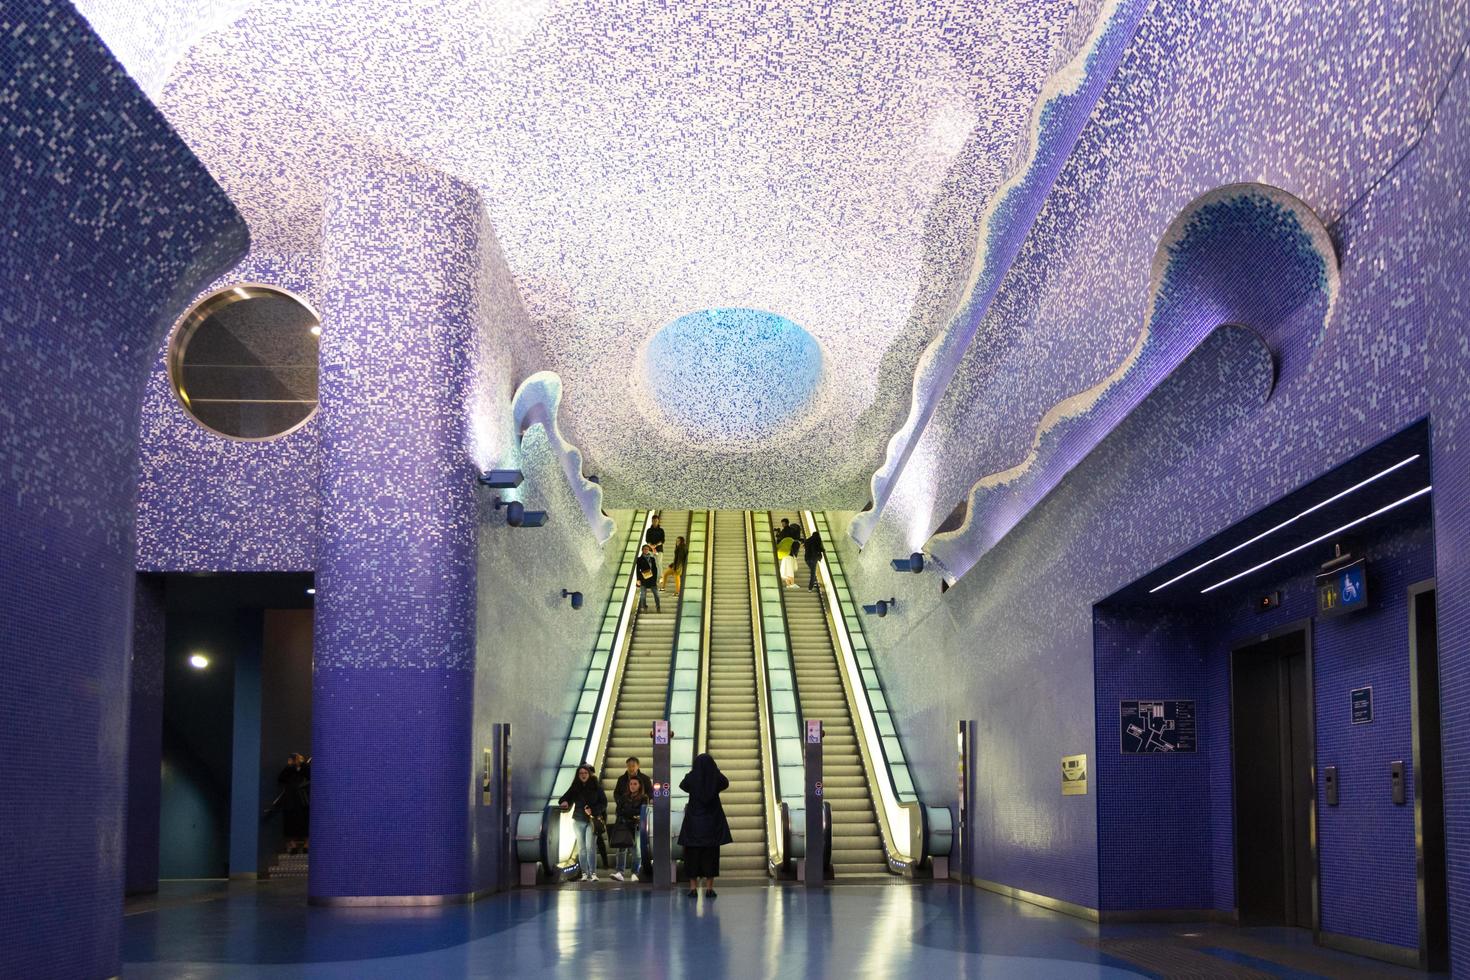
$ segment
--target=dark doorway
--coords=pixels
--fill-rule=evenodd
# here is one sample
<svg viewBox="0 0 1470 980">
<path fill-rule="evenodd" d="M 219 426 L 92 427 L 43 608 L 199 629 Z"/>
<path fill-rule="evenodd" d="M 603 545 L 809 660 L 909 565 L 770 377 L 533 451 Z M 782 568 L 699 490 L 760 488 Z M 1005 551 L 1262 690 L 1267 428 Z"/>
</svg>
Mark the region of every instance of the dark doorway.
<svg viewBox="0 0 1470 980">
<path fill-rule="evenodd" d="M 1235 650 L 1232 655 L 1232 720 L 1234 771 L 1237 902 L 1242 923 L 1314 927 L 1313 765 L 1312 702 L 1308 631 L 1301 626 Z"/>
<path fill-rule="evenodd" d="M 1436 593 L 1432 580 L 1409 588 L 1410 620 L 1411 688 L 1413 723 L 1413 782 L 1416 808 L 1417 876 L 1421 967 L 1438 972 L 1449 969 L 1449 940 L 1442 776 L 1440 694 L 1438 664 Z"/>
</svg>

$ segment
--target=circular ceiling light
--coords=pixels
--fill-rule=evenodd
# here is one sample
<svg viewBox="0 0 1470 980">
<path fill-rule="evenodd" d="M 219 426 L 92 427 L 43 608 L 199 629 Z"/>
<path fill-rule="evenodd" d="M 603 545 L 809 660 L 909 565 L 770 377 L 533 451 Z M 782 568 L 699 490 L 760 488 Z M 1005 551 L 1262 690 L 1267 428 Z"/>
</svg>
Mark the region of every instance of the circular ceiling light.
<svg viewBox="0 0 1470 980">
<path fill-rule="evenodd" d="M 190 656 L 188 661 L 191 667 L 200 670 L 207 668 L 210 662 L 209 657 L 197 653 Z"/>
<path fill-rule="evenodd" d="M 773 312 L 736 307 L 701 310 L 683 316 L 662 327 L 649 343 L 643 357 L 643 380 L 646 389 L 667 418 L 695 439 L 713 442 L 746 442 L 768 438 L 789 429 L 816 392 L 822 376 L 822 351 L 816 340 L 798 324 Z"/>
</svg>

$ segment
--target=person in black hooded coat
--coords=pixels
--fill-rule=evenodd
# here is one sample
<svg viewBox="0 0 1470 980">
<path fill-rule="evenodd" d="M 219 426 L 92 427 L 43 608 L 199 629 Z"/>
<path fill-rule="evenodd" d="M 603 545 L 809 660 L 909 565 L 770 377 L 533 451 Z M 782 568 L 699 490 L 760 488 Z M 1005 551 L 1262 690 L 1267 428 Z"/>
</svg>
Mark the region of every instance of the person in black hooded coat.
<svg viewBox="0 0 1470 980">
<path fill-rule="evenodd" d="M 710 754 L 704 753 L 696 757 L 691 770 L 680 783 L 680 788 L 689 795 L 678 840 L 684 850 L 684 864 L 690 879 L 689 897 L 698 895 L 699 878 L 706 881 L 706 896 L 715 899 L 714 879 L 719 875 L 719 849 L 723 844 L 734 843 L 730 828 L 718 794 L 729 787 L 729 780 L 720 770 Z"/>
</svg>

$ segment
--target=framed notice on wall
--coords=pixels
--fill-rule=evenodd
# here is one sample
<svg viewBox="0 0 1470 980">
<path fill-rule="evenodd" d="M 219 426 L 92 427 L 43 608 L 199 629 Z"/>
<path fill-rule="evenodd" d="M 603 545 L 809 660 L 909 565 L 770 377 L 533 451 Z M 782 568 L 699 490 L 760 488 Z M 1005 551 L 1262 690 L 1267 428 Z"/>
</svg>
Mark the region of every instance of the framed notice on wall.
<svg viewBox="0 0 1470 980">
<path fill-rule="evenodd" d="M 1065 796 L 1087 794 L 1087 775 L 1086 754 L 1064 756 L 1061 759 L 1061 793 Z"/>
<path fill-rule="evenodd" d="M 1183 752 L 1196 752 L 1197 746 L 1195 699 L 1128 699 L 1120 701 L 1120 725 L 1121 753 L 1128 754 Z"/>
</svg>

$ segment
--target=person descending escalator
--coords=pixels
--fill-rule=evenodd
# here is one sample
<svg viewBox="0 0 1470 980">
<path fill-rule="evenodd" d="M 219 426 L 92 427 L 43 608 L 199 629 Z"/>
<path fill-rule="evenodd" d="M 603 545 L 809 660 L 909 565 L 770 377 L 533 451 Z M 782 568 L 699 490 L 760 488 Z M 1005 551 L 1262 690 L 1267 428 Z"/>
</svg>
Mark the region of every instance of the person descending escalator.
<svg viewBox="0 0 1470 980">
<path fill-rule="evenodd" d="M 686 540 L 683 536 L 678 536 L 674 546 L 673 557 L 663 574 L 661 588 L 667 590 L 668 580 L 672 577 L 674 581 L 674 594 L 678 594 L 682 586 L 682 579 L 688 556 L 688 546 Z"/>
<path fill-rule="evenodd" d="M 661 517 L 655 514 L 651 519 L 651 525 L 647 530 L 644 537 L 644 543 L 652 545 L 656 553 L 662 554 L 665 537 L 665 532 L 661 526 Z"/>
<path fill-rule="evenodd" d="M 658 562 L 652 544 L 644 544 L 641 553 L 636 560 L 634 570 L 636 587 L 639 593 L 639 612 L 646 612 L 647 597 L 651 594 L 654 599 L 656 611 L 661 612 L 661 606 L 658 589 Z"/>
</svg>

